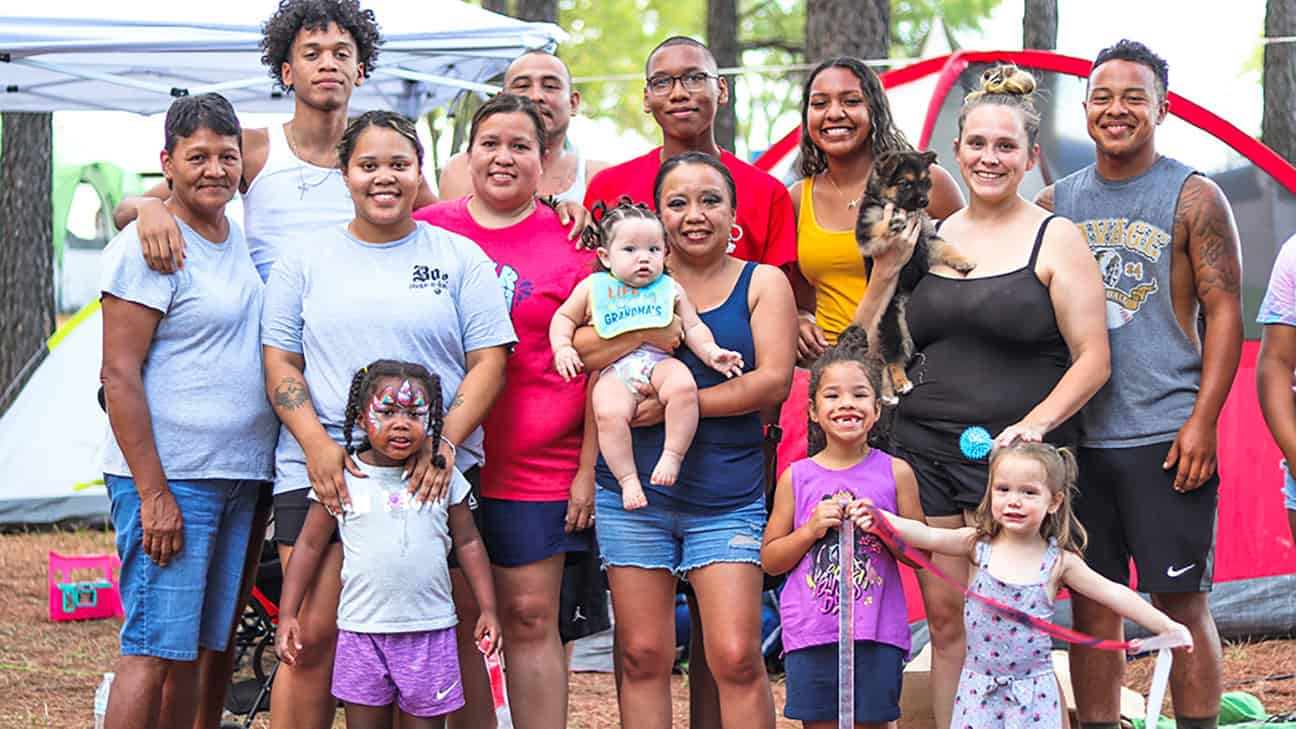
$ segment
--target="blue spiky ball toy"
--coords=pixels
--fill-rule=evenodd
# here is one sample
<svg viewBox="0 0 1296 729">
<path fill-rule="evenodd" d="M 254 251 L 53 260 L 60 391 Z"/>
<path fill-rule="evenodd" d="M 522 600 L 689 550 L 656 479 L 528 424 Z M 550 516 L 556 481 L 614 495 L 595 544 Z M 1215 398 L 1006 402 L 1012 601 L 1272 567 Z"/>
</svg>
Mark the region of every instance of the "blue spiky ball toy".
<svg viewBox="0 0 1296 729">
<path fill-rule="evenodd" d="M 971 426 L 964 430 L 960 437 L 959 442 L 960 449 L 964 456 L 972 460 L 982 460 L 991 452 L 993 445 L 993 440 L 990 434 L 983 426 Z"/>
</svg>

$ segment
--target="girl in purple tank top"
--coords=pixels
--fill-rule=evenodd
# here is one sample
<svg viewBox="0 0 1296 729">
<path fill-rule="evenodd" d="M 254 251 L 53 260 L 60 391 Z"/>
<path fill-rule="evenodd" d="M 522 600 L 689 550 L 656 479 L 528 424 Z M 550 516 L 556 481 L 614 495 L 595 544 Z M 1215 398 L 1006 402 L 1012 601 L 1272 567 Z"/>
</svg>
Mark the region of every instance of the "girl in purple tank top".
<svg viewBox="0 0 1296 729">
<path fill-rule="evenodd" d="M 905 599 L 896 560 L 879 539 L 863 530 L 855 545 L 855 578 L 848 595 L 839 594 L 837 529 L 843 516 L 842 501 L 868 500 L 913 519 L 923 519 L 915 479 L 908 465 L 868 446 L 868 434 L 881 412 L 877 397 L 881 379 L 881 362 L 867 355 L 867 335 L 859 327 L 849 327 L 815 364 L 810 371 L 810 430 L 821 430 L 827 447 L 813 456 L 793 463 L 780 477 L 761 552 L 763 569 L 771 574 L 790 572 L 780 598 L 787 677 L 786 717 L 803 721 L 806 727 L 835 726 L 837 705 L 837 660 L 838 610 L 841 599 L 855 600 L 855 727 L 880 727 L 898 718 L 903 665 L 910 645 Z"/>
</svg>

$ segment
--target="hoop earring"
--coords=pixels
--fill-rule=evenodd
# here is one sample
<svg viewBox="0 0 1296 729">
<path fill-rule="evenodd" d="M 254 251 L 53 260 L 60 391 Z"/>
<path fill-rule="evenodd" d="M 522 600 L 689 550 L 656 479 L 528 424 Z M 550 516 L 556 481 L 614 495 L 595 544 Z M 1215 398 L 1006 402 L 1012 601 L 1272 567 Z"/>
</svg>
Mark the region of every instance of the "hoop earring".
<svg viewBox="0 0 1296 729">
<path fill-rule="evenodd" d="M 730 244 L 734 244 L 743 239 L 744 235 L 744 231 L 742 227 L 736 223 L 731 226 L 731 230 L 728 237 L 728 241 Z"/>
</svg>

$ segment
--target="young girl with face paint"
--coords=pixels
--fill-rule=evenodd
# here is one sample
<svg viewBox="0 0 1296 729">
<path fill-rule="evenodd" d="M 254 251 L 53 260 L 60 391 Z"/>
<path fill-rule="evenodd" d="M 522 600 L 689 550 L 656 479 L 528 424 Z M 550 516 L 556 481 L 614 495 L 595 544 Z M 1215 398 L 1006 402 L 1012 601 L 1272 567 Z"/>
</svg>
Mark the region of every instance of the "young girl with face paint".
<svg viewBox="0 0 1296 729">
<path fill-rule="evenodd" d="M 298 612 L 336 528 L 343 543 L 342 591 L 337 613 L 338 634 L 331 693 L 345 704 L 348 726 L 378 729 L 394 726 L 394 715 L 400 714 L 399 725 L 407 728 L 440 727 L 442 717 L 464 705 L 454 627 L 456 620 L 447 560 L 452 545 L 481 610 L 473 633 L 485 652 L 497 653 L 502 646 L 488 559 L 468 506 L 469 483 L 454 469 L 447 499 L 421 502 L 412 496 L 403 470 L 429 439 L 441 440 L 443 406 L 439 378 L 417 364 L 379 359 L 354 374 L 345 411 L 344 436 L 348 453 L 356 453 L 363 478 L 347 473 L 350 508 L 334 515 L 314 496 L 286 574 L 276 648 L 281 658 L 291 666 L 304 646 Z M 356 447 L 351 434 L 358 424 L 365 436 Z"/>
</svg>

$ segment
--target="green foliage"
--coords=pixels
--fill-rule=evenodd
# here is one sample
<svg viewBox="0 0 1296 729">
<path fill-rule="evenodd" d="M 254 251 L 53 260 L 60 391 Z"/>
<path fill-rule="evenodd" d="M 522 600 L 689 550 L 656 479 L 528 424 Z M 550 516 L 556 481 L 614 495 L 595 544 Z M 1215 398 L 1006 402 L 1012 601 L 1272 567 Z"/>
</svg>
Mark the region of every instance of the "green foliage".
<svg viewBox="0 0 1296 729">
<path fill-rule="evenodd" d="M 621 128 L 638 130 L 650 139 L 657 139 L 658 133 L 651 118 L 642 111 L 642 81 L 647 55 L 658 42 L 672 35 L 687 35 L 702 39 L 705 27 L 705 3 L 664 0 L 560 0 L 559 23 L 571 36 L 558 51 L 576 77 L 583 77 L 633 74 L 637 80 L 581 83 L 583 115 L 612 117 Z"/>
<path fill-rule="evenodd" d="M 982 20 L 986 17 L 999 5 L 1001 0 L 891 0 L 892 57 L 913 57 L 920 52 L 922 43 L 931 27 L 933 18 L 938 14 L 949 31 L 978 29 Z"/>
</svg>

